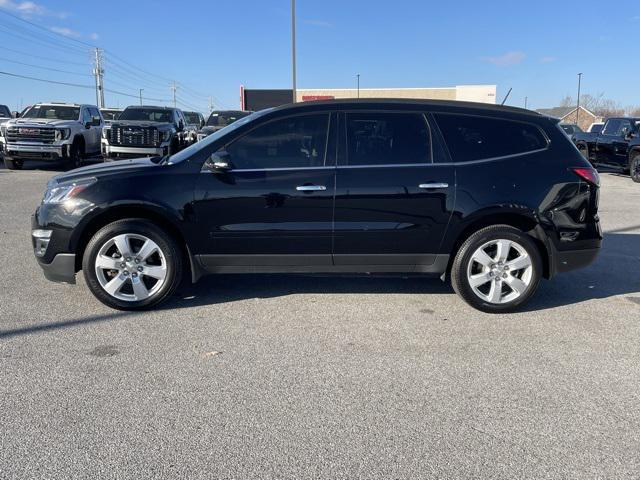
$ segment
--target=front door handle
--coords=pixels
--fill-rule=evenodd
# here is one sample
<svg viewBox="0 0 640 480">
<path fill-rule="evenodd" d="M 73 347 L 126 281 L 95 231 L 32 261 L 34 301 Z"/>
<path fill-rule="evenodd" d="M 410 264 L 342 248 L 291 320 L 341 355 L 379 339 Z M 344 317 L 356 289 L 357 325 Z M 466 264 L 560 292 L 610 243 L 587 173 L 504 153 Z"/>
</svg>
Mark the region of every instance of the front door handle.
<svg viewBox="0 0 640 480">
<path fill-rule="evenodd" d="M 324 191 L 326 190 L 326 186 L 320 185 L 300 185 L 302 186 L 297 186 L 296 189 L 298 191 Z"/>
<path fill-rule="evenodd" d="M 439 183 L 435 182 L 437 183 L 428 183 L 420 184 L 419 187 L 421 189 L 441 189 L 448 188 L 448 183 Z"/>
</svg>

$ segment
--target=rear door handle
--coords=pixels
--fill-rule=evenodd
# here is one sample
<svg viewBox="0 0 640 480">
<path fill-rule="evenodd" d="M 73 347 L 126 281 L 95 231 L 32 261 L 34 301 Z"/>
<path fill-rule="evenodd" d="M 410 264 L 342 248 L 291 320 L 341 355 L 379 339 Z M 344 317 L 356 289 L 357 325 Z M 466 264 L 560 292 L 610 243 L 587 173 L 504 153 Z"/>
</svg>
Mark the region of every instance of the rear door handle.
<svg viewBox="0 0 640 480">
<path fill-rule="evenodd" d="M 448 183 L 439 183 L 435 182 L 437 183 L 428 183 L 420 184 L 419 187 L 421 189 L 441 189 L 448 188 Z"/>
<path fill-rule="evenodd" d="M 300 185 L 302 186 L 297 186 L 296 189 L 298 191 L 324 191 L 326 190 L 326 186 L 320 185 Z"/>
</svg>

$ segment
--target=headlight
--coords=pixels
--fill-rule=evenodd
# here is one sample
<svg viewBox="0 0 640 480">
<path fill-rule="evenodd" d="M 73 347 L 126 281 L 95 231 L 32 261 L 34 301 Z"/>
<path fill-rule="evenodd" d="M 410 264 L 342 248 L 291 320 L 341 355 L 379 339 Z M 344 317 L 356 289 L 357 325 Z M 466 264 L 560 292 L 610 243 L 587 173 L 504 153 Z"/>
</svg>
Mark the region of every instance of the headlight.
<svg viewBox="0 0 640 480">
<path fill-rule="evenodd" d="M 68 201 L 79 200 L 75 198 L 78 194 L 97 181 L 97 178 L 89 178 L 83 179 L 73 182 L 61 184 L 49 184 L 47 190 L 45 193 L 42 203 L 45 204 L 60 204 Z"/>
<path fill-rule="evenodd" d="M 110 130 L 112 129 L 108 128 L 103 128 L 102 133 L 102 138 L 107 139 L 109 138 Z"/>
<path fill-rule="evenodd" d="M 56 141 L 69 139 L 70 133 L 70 129 L 66 128 L 62 128 L 64 129 L 56 129 L 55 132 L 55 139 Z"/>
<path fill-rule="evenodd" d="M 2 125 L 1 127 L 0 125 L 0 137 L 4 137 L 6 134 L 6 129 L 7 129 L 6 125 Z"/>
</svg>

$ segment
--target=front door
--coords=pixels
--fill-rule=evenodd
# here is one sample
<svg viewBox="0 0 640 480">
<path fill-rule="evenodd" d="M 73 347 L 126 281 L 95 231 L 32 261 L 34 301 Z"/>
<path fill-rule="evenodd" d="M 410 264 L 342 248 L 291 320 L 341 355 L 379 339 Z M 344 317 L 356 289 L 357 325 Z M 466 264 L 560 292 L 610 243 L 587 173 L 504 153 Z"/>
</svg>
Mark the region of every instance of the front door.
<svg viewBox="0 0 640 480">
<path fill-rule="evenodd" d="M 204 170 L 199 177 L 195 210 L 201 232 L 205 239 L 200 252 L 202 262 L 210 269 L 227 266 L 262 266 L 331 265 L 331 252 L 334 190 L 335 186 L 335 142 L 330 142 L 336 128 L 329 127 L 334 114 L 326 112 L 302 114 L 270 121 L 259 126 L 224 147 L 214 155 L 229 163 L 230 170 L 214 173 Z"/>
<path fill-rule="evenodd" d="M 334 265 L 372 266 L 370 271 L 407 270 L 407 265 L 423 271 L 434 263 L 453 208 L 455 185 L 455 172 L 451 163 L 442 164 L 434 163 L 433 149 L 438 148 L 426 117 L 422 112 L 356 111 L 342 113 L 339 140 L 340 150 L 336 181 L 334 251 Z"/>
</svg>

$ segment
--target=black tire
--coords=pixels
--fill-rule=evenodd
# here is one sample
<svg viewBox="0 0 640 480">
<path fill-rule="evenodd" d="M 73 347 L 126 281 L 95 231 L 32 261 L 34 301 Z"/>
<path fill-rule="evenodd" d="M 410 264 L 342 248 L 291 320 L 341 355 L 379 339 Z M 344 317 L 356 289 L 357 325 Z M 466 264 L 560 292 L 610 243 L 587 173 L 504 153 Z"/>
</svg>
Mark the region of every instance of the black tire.
<svg viewBox="0 0 640 480">
<path fill-rule="evenodd" d="M 81 167 L 83 163 L 83 150 L 82 146 L 80 142 L 76 140 L 72 145 L 69 152 L 69 158 L 65 162 L 65 169 L 70 170 Z"/>
<path fill-rule="evenodd" d="M 629 165 L 629 174 L 632 180 L 637 183 L 640 183 L 640 151 L 632 152 Z"/>
<path fill-rule="evenodd" d="M 474 233 L 462 244 L 455 257 L 451 271 L 451 280 L 454 290 L 471 306 L 481 311 L 489 313 L 506 313 L 514 311 L 528 301 L 535 292 L 537 288 L 542 275 L 542 260 L 540 252 L 534 240 L 524 232 L 514 227 L 507 225 L 494 225 L 482 229 Z M 483 299 L 475 293 L 470 284 L 467 273 L 474 254 L 478 249 L 489 242 L 500 239 L 516 242 L 528 254 L 531 261 L 530 279 L 527 287 L 516 299 L 503 303 L 492 303 Z M 522 275 L 522 271 L 514 270 L 517 275 Z M 505 291 L 512 290 L 508 286 Z M 502 285 L 502 280 L 497 284 Z M 486 285 L 492 285 L 491 281 Z"/>
<path fill-rule="evenodd" d="M 98 231 L 92 238 L 85 249 L 82 266 L 85 279 L 90 290 L 97 299 L 109 307 L 121 310 L 142 310 L 151 308 L 163 302 L 173 294 L 181 282 L 183 274 L 183 263 L 182 254 L 178 244 L 174 238 L 148 220 L 132 218 L 120 220 L 107 225 Z M 166 275 L 162 284 L 153 294 L 143 300 L 124 300 L 111 295 L 101 285 L 95 266 L 96 258 L 102 247 L 115 237 L 123 234 L 134 235 L 141 235 L 155 242 L 161 251 L 166 263 Z M 132 288 L 132 284 L 128 283 L 127 288 Z M 134 272 L 127 275 L 136 276 Z M 132 278 L 128 278 L 127 282 L 131 282 Z M 141 279 L 144 274 L 140 274 Z"/>
<path fill-rule="evenodd" d="M 23 167 L 23 162 L 22 160 L 6 158 L 6 157 L 2 160 L 4 160 L 4 164 L 7 169 L 12 170 L 21 170 Z"/>
</svg>

